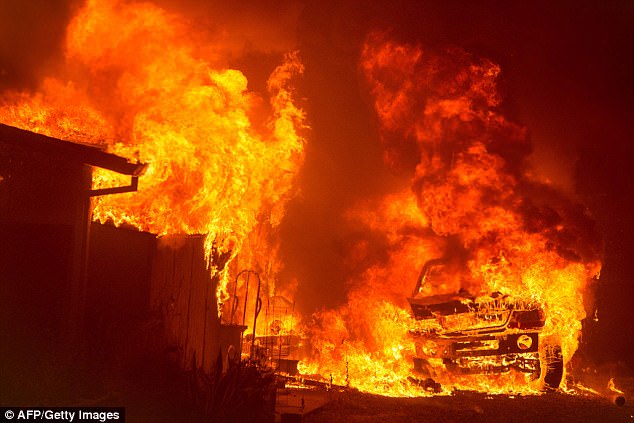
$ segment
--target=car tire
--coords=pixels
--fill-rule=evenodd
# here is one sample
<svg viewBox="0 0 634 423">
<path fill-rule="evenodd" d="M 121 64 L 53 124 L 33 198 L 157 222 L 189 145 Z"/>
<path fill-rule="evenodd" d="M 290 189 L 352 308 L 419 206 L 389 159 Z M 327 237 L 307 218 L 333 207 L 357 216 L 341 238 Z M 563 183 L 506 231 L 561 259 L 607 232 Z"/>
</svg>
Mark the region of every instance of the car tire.
<svg viewBox="0 0 634 423">
<path fill-rule="evenodd" d="M 540 358 L 541 376 L 545 389 L 550 390 L 558 389 L 563 378 L 564 364 L 563 356 L 561 346 L 557 345 L 546 345 L 540 353 Z"/>
</svg>

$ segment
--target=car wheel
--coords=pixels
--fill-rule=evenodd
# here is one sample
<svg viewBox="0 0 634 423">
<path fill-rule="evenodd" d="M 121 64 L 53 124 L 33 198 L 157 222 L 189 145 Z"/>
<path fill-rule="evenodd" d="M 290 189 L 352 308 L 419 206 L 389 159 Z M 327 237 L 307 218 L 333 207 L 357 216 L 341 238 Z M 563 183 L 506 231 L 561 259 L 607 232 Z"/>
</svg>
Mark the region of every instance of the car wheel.
<svg viewBox="0 0 634 423">
<path fill-rule="evenodd" d="M 541 376 L 545 389 L 558 389 L 561 383 L 563 377 L 564 363 L 561 346 L 557 345 L 546 345 L 540 353 L 540 358 Z"/>
</svg>

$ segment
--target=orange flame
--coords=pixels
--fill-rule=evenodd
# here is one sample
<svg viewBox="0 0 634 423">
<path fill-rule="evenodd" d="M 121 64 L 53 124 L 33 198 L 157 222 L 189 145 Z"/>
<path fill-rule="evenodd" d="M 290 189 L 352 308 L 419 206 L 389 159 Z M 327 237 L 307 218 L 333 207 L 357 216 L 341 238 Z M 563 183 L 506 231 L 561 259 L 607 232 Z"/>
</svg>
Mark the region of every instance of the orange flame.
<svg viewBox="0 0 634 423">
<path fill-rule="evenodd" d="M 103 146 L 110 152 L 148 164 L 147 171 L 140 179 L 138 192 L 98 197 L 93 202 L 93 219 L 118 225 L 125 223 L 157 235 L 207 233 L 206 249 L 210 259 L 212 247 L 236 257 L 261 218 L 275 228 L 282 218 L 286 201 L 291 197 L 294 178 L 303 160 L 303 111 L 294 103 L 291 79 L 304 71 L 297 53 L 288 54 L 283 63 L 272 72 L 267 85 L 270 104 L 248 89 L 246 76 L 238 70 L 225 68 L 220 48 L 211 48 L 202 34 L 193 33 L 184 20 L 149 3 L 88 0 L 68 25 L 65 49 L 66 66 L 62 75 L 44 79 L 37 93 L 12 92 L 1 98 L 0 119 L 4 123 L 64 139 Z M 95 169 L 93 183 L 96 188 L 120 185 L 115 174 Z M 223 284 L 218 295 L 222 300 L 225 296 Z M 268 121 L 261 127 L 253 122 Z"/>
<path fill-rule="evenodd" d="M 624 392 L 618 388 L 616 386 L 614 382 L 614 378 L 610 378 L 610 379 L 607 386 L 610 391 L 619 394 L 624 394 Z"/>
<path fill-rule="evenodd" d="M 404 304 L 423 262 L 432 258 L 454 256 L 465 266 L 460 275 L 462 286 L 477 297 L 496 292 L 524 302 L 541 304 L 547 319 L 540 335 L 549 343 L 560 345 L 566 363 L 577 350 L 582 321 L 585 317 L 583 296 L 588 280 L 597 275 L 600 268 L 598 239 L 584 210 L 550 187 L 531 179 L 525 159 L 531 151 L 525 129 L 506 120 L 499 110 L 501 102 L 496 86 L 500 68 L 492 62 L 475 58 L 460 50 L 451 50 L 443 55 L 428 54 L 419 46 L 396 43 L 379 33 L 367 38 L 362 55 L 361 67 L 368 80 L 380 126 L 386 164 L 397 172 L 411 172 L 411 192 L 384 198 L 385 203 L 396 206 L 381 208 L 374 218 L 366 220 L 366 231 L 378 231 L 386 240 L 383 251 L 367 264 L 349 293 L 347 306 L 318 314 L 313 341 L 320 352 L 314 360 L 305 364 L 306 369 L 324 375 L 332 373 L 339 382 L 344 381 L 363 390 L 390 395 L 420 395 L 421 390 L 407 383 L 414 351 L 406 332 L 416 325 Z M 537 392 L 526 374 L 470 377 L 448 375 L 442 362 L 432 363 L 444 389 L 463 388 L 494 392 Z M 364 247 L 363 243 L 353 250 L 353 256 L 363 255 Z"/>
</svg>

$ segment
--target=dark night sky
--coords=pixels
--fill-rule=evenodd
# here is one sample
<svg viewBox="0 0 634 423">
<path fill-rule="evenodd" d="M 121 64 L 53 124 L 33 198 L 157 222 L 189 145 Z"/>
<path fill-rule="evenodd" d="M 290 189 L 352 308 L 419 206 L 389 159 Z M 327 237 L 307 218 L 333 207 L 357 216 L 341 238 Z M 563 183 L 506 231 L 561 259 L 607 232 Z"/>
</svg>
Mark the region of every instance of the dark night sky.
<svg viewBox="0 0 634 423">
<path fill-rule="evenodd" d="M 605 260 L 597 295 L 599 326 L 587 334 L 593 355 L 602 360 L 629 359 L 634 331 L 633 235 L 634 198 L 632 174 L 633 88 L 634 1 L 425 1 L 403 0 L 379 2 L 354 1 L 276 2 L 274 13 L 257 1 L 221 6 L 193 0 L 179 2 L 160 0 L 162 5 L 179 10 L 199 22 L 211 22 L 215 17 L 229 21 L 240 31 L 262 27 L 244 38 L 247 54 L 232 58 L 237 65 L 243 65 L 254 89 L 263 83 L 266 72 L 279 61 L 279 52 L 295 46 L 300 49 L 307 71 L 297 90 L 306 107 L 311 128 L 305 166 L 301 174 L 302 195 L 292 202 L 282 229 L 286 279 L 296 277 L 301 281 L 296 301 L 306 310 L 337 305 L 345 299 L 346 270 L 343 266 L 345 228 L 340 215 L 358 200 L 380 194 L 407 183 L 407 179 L 387 172 L 382 163 L 379 138 L 368 95 L 358 72 L 359 47 L 369 29 L 390 29 L 397 38 L 438 49 L 454 45 L 498 63 L 502 68 L 501 84 L 508 118 L 528 127 L 534 144 L 533 166 L 588 207 L 605 239 Z M 63 32 L 75 2 L 1 0 L 0 5 L 0 89 L 35 86 L 36 81 L 61 59 Z"/>
</svg>

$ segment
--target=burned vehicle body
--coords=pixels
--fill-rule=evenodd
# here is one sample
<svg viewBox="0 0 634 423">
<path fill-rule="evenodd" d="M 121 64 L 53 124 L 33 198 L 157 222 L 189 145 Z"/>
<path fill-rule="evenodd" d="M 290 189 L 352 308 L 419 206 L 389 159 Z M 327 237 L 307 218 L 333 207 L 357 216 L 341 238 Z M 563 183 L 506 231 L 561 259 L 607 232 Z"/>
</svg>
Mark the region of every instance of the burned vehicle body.
<svg viewBox="0 0 634 423">
<path fill-rule="evenodd" d="M 453 293 L 425 296 L 421 295 L 421 288 L 430 284 L 443 272 L 445 261 L 436 259 L 425 263 L 412 296 L 408 300 L 417 324 L 409 330 L 415 344 L 414 373 L 425 378 L 433 378 L 437 371 L 432 363 L 441 363 L 447 371 L 456 374 L 506 373 L 515 370 L 530 374 L 532 379 L 539 379 L 546 388 L 557 388 L 562 380 L 563 370 L 563 360 L 560 346 L 548 344 L 540 335 L 545 323 L 545 314 L 540 304 L 514 299 L 496 292 L 486 296 L 474 297 L 464 290 Z"/>
</svg>

